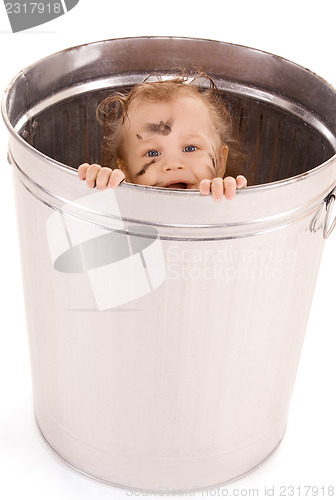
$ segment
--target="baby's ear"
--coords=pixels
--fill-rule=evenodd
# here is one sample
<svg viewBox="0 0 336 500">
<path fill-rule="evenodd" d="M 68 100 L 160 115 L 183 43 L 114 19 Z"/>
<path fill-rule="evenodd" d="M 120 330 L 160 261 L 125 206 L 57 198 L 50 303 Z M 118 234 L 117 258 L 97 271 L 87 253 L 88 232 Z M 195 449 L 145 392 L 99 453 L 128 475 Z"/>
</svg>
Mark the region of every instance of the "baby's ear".
<svg viewBox="0 0 336 500">
<path fill-rule="evenodd" d="M 116 162 L 117 163 L 117 167 L 125 174 L 125 180 L 126 182 L 130 182 L 130 178 L 128 170 L 126 166 L 126 165 L 125 161 L 119 158 L 118 158 Z"/>
<path fill-rule="evenodd" d="M 224 145 L 222 145 L 219 150 L 218 161 L 217 160 L 216 176 L 218 177 L 222 177 L 223 179 L 226 169 L 226 167 L 229 149 L 228 150 L 228 146 Z"/>
</svg>

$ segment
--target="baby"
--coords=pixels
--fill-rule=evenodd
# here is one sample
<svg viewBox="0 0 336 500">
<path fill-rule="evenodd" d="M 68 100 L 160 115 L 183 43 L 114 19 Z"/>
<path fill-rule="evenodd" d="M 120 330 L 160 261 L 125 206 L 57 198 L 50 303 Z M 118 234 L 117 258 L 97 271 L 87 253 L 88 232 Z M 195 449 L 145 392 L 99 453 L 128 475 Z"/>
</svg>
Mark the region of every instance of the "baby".
<svg viewBox="0 0 336 500">
<path fill-rule="evenodd" d="M 203 196 L 210 193 L 216 202 L 224 198 L 231 199 L 235 196 L 236 190 L 247 186 L 247 180 L 243 175 L 223 177 L 230 165 L 230 158 L 237 156 L 234 151 L 237 143 L 233 140 L 231 118 L 212 79 L 206 73 L 202 73 L 189 82 L 187 77 L 181 76 L 164 80 L 158 76 L 156 81 L 146 80 L 132 88 L 128 94 L 117 93 L 105 99 L 98 107 L 97 114 L 99 122 L 109 129 L 109 133 L 105 138 L 105 147 L 110 157 L 109 168 L 94 164 L 83 163 L 78 169 L 79 179 L 86 180 L 88 187 L 100 189 L 115 188 L 123 181 L 143 185 L 174 189 L 198 189 Z M 201 86 L 204 81 L 208 83 L 207 87 Z"/>
</svg>

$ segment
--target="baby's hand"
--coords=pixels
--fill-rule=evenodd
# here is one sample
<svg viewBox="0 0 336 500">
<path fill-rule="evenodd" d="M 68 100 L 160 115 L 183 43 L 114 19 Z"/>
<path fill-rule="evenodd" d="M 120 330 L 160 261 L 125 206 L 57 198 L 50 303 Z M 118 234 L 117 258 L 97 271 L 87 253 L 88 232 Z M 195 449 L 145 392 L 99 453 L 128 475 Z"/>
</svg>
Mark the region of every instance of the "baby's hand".
<svg viewBox="0 0 336 500">
<path fill-rule="evenodd" d="M 223 199 L 223 194 L 227 200 L 233 199 L 236 193 L 236 189 L 240 189 L 247 186 L 247 181 L 245 177 L 240 175 L 235 178 L 229 176 L 223 179 L 219 177 L 211 180 L 209 179 L 203 179 L 200 183 L 199 190 L 202 195 L 208 195 L 211 190 L 213 201 L 219 201 Z"/>
<path fill-rule="evenodd" d="M 87 187 L 93 188 L 97 187 L 98 190 L 104 190 L 107 188 L 116 188 L 125 178 L 125 174 L 119 169 L 111 169 L 106 167 L 102 167 L 97 164 L 91 164 L 85 163 L 80 165 L 78 169 L 78 176 L 80 180 L 86 180 Z"/>
</svg>

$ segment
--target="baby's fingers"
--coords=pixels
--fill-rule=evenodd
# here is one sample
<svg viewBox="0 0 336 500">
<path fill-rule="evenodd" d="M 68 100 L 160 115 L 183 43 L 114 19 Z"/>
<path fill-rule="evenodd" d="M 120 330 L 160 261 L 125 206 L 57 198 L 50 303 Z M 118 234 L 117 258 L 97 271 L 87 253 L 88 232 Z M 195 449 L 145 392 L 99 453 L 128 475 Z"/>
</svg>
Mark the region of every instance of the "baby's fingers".
<svg viewBox="0 0 336 500">
<path fill-rule="evenodd" d="M 112 170 L 111 169 L 106 167 L 102 167 L 99 171 L 97 175 L 96 181 L 96 185 L 98 190 L 105 190 L 108 186 L 111 174 L 112 174 Z"/>
<path fill-rule="evenodd" d="M 224 179 L 224 191 L 225 197 L 228 201 L 229 200 L 233 199 L 236 193 L 236 180 L 232 177 L 229 176 Z"/>
<path fill-rule="evenodd" d="M 199 190 L 201 195 L 207 195 L 210 193 L 211 187 L 211 180 L 209 179 L 202 179 L 199 185 Z"/>
<path fill-rule="evenodd" d="M 87 186 L 91 188 L 95 188 L 96 184 L 97 175 L 101 169 L 101 166 L 97 164 L 92 164 L 87 167 L 86 168 L 85 174 L 85 178 Z M 84 172 L 84 167 L 83 170 Z"/>
<path fill-rule="evenodd" d="M 242 175 L 238 175 L 236 178 L 236 184 L 238 189 L 241 189 L 246 187 L 247 185 L 247 179 Z"/>
<path fill-rule="evenodd" d="M 78 177 L 80 180 L 84 180 L 86 179 L 86 175 L 87 169 L 91 166 L 87 163 L 83 163 L 85 164 L 81 164 L 78 168 Z"/>
<path fill-rule="evenodd" d="M 223 179 L 219 177 L 215 178 L 214 178 L 211 183 L 211 189 L 212 197 L 214 201 L 221 201 L 223 198 L 223 190 L 224 192 L 223 185 Z"/>
<path fill-rule="evenodd" d="M 111 173 L 108 184 L 108 188 L 116 188 L 125 178 L 125 174 L 119 169 L 114 169 Z"/>
</svg>

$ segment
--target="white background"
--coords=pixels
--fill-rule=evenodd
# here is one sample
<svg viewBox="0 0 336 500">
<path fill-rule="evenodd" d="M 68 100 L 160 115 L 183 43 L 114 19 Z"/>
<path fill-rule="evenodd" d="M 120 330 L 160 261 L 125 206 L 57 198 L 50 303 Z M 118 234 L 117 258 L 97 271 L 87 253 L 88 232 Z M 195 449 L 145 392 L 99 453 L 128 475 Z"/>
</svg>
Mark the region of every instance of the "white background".
<svg viewBox="0 0 336 500">
<path fill-rule="evenodd" d="M 0 92 L 22 68 L 47 55 L 71 46 L 108 38 L 148 35 L 186 36 L 215 39 L 250 46 L 280 55 L 309 68 L 336 86 L 336 4 L 334 0 L 323 0 L 315 3 L 297 0 L 276 2 L 252 0 L 199 2 L 184 0 L 161 2 L 157 0 L 119 2 L 108 0 L 80 0 L 79 4 L 66 15 L 39 27 L 12 35 L 3 2 L 0 6 Z M 0 193 L 1 240 L 0 255 L 0 301 L 1 323 L 0 346 L 0 498 L 8 500 L 25 498 L 32 495 L 38 500 L 98 498 L 102 500 L 129 496 L 125 491 L 108 486 L 87 478 L 69 468 L 51 453 L 38 434 L 34 421 L 25 317 L 21 285 L 21 275 L 11 174 L 11 167 L 6 163 L 7 131 L 2 121 L 0 127 L 1 188 Z M 335 297 L 336 260 L 336 231 L 326 243 L 290 412 L 286 435 L 279 449 L 265 465 L 246 477 L 226 487 L 228 495 L 246 497 L 250 488 L 258 488 L 259 497 L 264 497 L 264 488 L 275 488 L 274 499 L 279 497 L 280 486 L 302 487 L 300 496 L 296 489 L 296 497 L 306 497 L 304 486 L 336 486 L 336 405 L 335 400 L 336 356 Z M 317 498 L 324 498 L 321 488 Z"/>
</svg>

